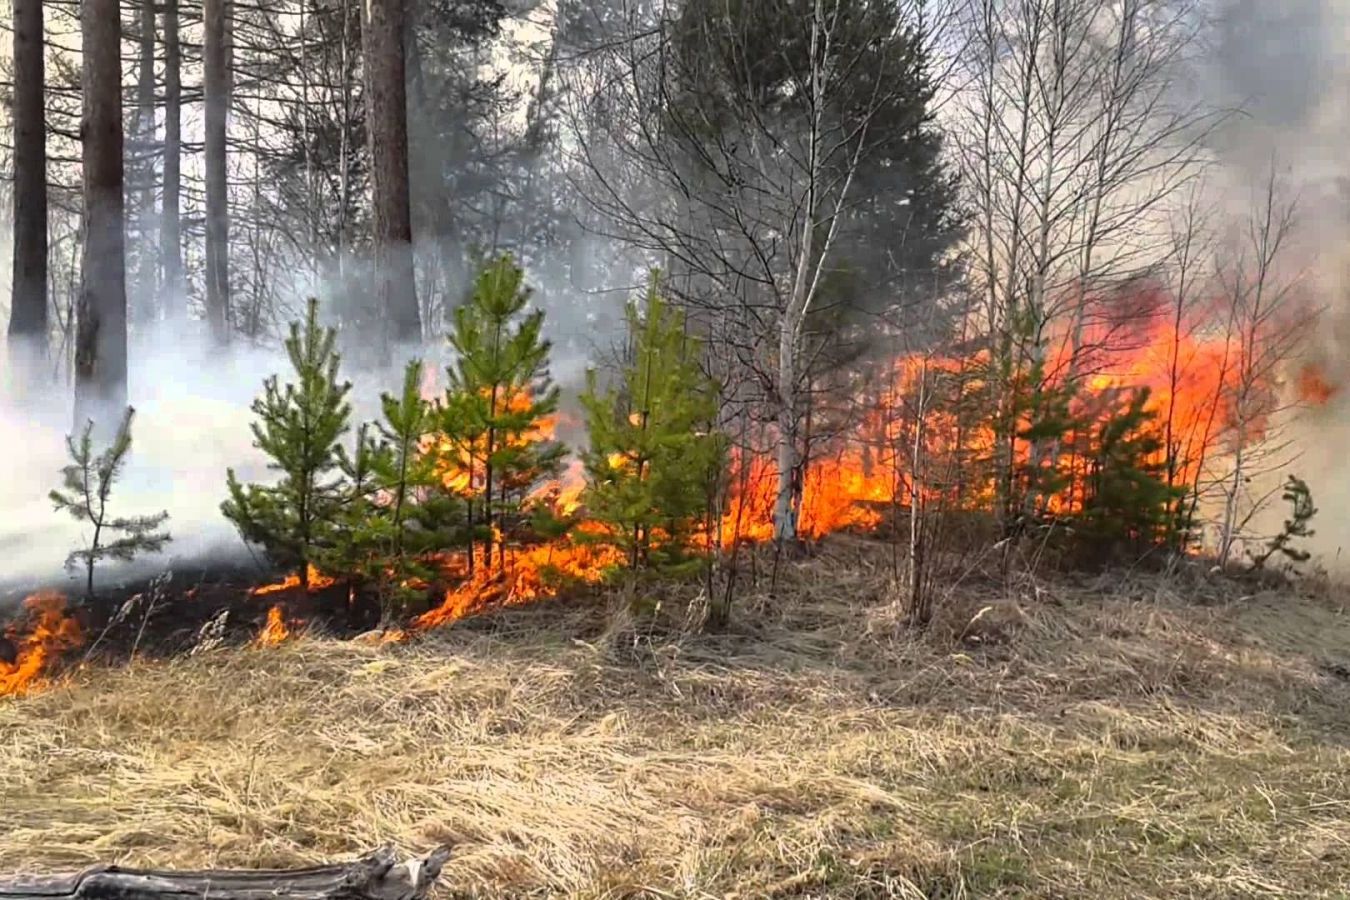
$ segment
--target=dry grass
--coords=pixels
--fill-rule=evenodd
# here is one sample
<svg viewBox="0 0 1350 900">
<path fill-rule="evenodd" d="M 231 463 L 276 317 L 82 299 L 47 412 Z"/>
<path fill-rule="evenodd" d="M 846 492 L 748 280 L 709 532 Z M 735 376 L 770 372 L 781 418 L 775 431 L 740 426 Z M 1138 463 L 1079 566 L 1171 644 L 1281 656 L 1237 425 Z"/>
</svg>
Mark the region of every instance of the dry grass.
<svg viewBox="0 0 1350 900">
<path fill-rule="evenodd" d="M 1350 655 L 1350 621 L 1333 599 L 1263 595 L 1200 606 L 1166 595 L 1178 587 L 1144 579 L 1038 589 L 985 613 L 993 643 L 974 649 L 955 640 L 984 601 L 972 585 L 957 590 L 929 637 L 914 639 L 887 603 L 881 566 L 861 551 L 837 548 L 833 559 L 795 566 L 785 598 L 744 605 L 733 635 L 640 637 L 595 609 L 556 604 L 466 624 L 412 646 L 377 647 L 307 638 L 278 650 L 224 650 L 193 658 L 80 673 L 72 683 L 0 708 L 0 872 L 78 867 L 98 860 L 157 866 L 258 866 L 332 859 L 390 841 L 414 851 L 445 840 L 458 844 L 446 881 L 453 897 L 1157 897 L 1346 896 L 1350 889 L 1350 686 L 1328 665 Z"/>
</svg>

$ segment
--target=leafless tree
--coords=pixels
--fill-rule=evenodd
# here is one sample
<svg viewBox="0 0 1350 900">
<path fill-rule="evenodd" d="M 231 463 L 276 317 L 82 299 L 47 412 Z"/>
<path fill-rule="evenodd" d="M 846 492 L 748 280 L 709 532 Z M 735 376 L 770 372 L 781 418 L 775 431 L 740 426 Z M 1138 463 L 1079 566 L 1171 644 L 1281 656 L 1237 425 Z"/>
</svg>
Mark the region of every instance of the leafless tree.
<svg viewBox="0 0 1350 900">
<path fill-rule="evenodd" d="M 762 0 L 751 14 L 710 2 L 689 3 L 669 17 L 664 10 L 629 7 L 623 33 L 608 44 L 604 63 L 570 75 L 574 121 L 599 114 L 608 121 L 603 141 L 593 129 L 573 129 L 592 182 L 586 196 L 614 234 L 663 260 L 695 323 L 711 335 L 715 356 L 731 368 L 721 374 L 772 422 L 777 479 L 774 525 L 780 547 L 797 542 L 812 363 L 824 349 L 821 338 L 811 327 L 852 211 L 859 202 L 857 173 L 874 159 L 886 131 L 877 121 L 894 102 L 904 82 L 893 58 L 879 51 L 917 8 L 814 0 Z M 765 22 L 781 23 L 781 42 L 766 38 Z"/>
<path fill-rule="evenodd" d="M 1092 372 L 1113 339 L 1113 320 L 1094 298 L 1110 295 L 1112 286 L 1154 271 L 1169 255 L 1165 217 L 1173 198 L 1203 170 L 1207 159 L 1202 143 L 1222 115 L 1201 105 L 1178 99 L 1189 95 L 1178 88 L 1197 43 L 1197 3 L 1155 4 L 1140 0 L 970 0 L 966 21 L 969 31 L 962 69 L 966 85 L 954 105 L 963 181 L 973 202 L 972 274 L 981 291 L 993 357 L 1009 383 L 1001 393 L 999 459 L 1001 492 L 1009 495 L 1018 448 L 1015 380 L 1033 371 L 1056 383 L 1069 383 Z M 1058 457 L 1059 448 L 1034 442 L 1027 448 L 1033 468 Z M 1015 516 L 1037 501 L 1031 494 L 1024 498 L 1003 496 L 1001 507 Z"/>
<path fill-rule="evenodd" d="M 1287 198 L 1273 162 L 1267 176 L 1255 191 L 1250 216 L 1219 258 L 1218 277 L 1229 321 L 1232 362 L 1231 376 L 1222 387 L 1223 423 L 1219 447 L 1224 453 L 1216 462 L 1221 470 L 1213 485 L 1222 501 L 1217 552 L 1219 566 L 1226 566 L 1271 497 L 1279 493 L 1281 478 L 1269 485 L 1270 477 L 1292 462 L 1297 454 L 1284 434 L 1285 416 L 1293 407 L 1281 388 L 1283 369 L 1297 356 L 1316 310 L 1300 292 L 1300 272 L 1290 270 L 1289 250 L 1296 223 L 1297 202 Z"/>
</svg>

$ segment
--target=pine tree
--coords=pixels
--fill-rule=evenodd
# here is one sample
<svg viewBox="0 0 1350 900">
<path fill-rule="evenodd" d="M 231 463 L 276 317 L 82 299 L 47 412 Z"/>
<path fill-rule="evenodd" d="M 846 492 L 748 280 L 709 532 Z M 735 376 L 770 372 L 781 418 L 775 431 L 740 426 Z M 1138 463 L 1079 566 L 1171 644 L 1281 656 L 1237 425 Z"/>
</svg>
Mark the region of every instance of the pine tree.
<svg viewBox="0 0 1350 900">
<path fill-rule="evenodd" d="M 421 397 L 420 388 L 423 366 L 420 360 L 408 363 L 399 395 L 382 394 L 383 420 L 376 425 L 381 436 L 378 451 L 373 457 L 375 486 L 382 498 L 370 528 L 380 543 L 378 588 L 385 618 L 393 617 L 417 590 L 413 586 L 433 579 L 434 569 L 423 560 L 427 554 L 464 541 L 464 508 L 457 498 L 445 491 L 438 476 L 438 462 L 434 446 L 428 444 L 427 437 L 436 425 L 436 408 Z"/>
<path fill-rule="evenodd" d="M 1157 413 L 1148 408 L 1150 392 L 1145 388 L 1132 391 L 1126 405 L 1108 413 L 1093 428 L 1086 431 L 1088 444 L 1081 453 L 1089 461 L 1079 532 L 1080 546 L 1093 557 L 1101 559 L 1126 550 L 1140 553 L 1158 545 L 1166 539 L 1172 509 L 1181 489 L 1167 485 L 1162 441 L 1156 423 Z"/>
<path fill-rule="evenodd" d="M 310 299 L 305 323 L 292 322 L 285 346 L 298 381 L 279 388 L 277 375 L 265 379 L 263 395 L 251 406 L 258 419 L 252 426 L 256 446 L 271 458 L 270 468 L 282 474 L 276 485 L 240 484 L 232 468 L 227 474 L 230 498 L 221 505 L 224 515 L 234 522 L 245 540 L 261 545 L 276 564 L 297 569 L 302 585 L 308 587 L 309 569 L 319 551 L 331 540 L 334 519 L 342 507 L 343 493 L 338 442 L 348 429 L 350 407 L 346 400 L 351 384 L 337 380 L 340 358 L 334 349 L 335 330 L 319 326 L 317 300 Z"/>
<path fill-rule="evenodd" d="M 68 568 L 83 562 L 86 572 L 86 598 L 92 601 L 94 594 L 94 576 L 96 563 L 103 559 L 129 561 L 141 553 L 160 551 L 171 539 L 169 533 L 159 530 L 169 517 L 167 511 L 147 516 L 110 517 L 108 506 L 112 489 L 121 473 L 131 446 L 131 425 L 135 410 L 128 406 L 113 440 L 102 452 L 95 454 L 92 440 L 93 422 L 86 424 L 78 440 L 69 435 L 66 440 L 71 463 L 62 469 L 63 490 L 54 490 L 48 495 L 58 510 L 66 509 L 76 520 L 89 523 L 93 530 L 88 547 L 72 551 L 67 560 Z M 121 535 L 109 539 L 108 534 Z"/>
<path fill-rule="evenodd" d="M 442 444 L 449 452 L 441 467 L 448 481 L 456 485 L 468 503 L 470 563 L 472 567 L 475 542 L 482 540 L 484 565 L 491 566 L 495 545 L 500 569 L 506 565 L 500 548 L 522 525 L 522 510 L 529 491 L 542 480 L 557 473 L 564 451 L 562 445 L 546 438 L 542 428 L 558 407 L 559 393 L 547 374 L 550 343 L 541 337 L 544 314 L 541 310 L 526 311 L 531 292 L 523 285 L 523 272 L 507 254 L 481 269 L 470 301 L 456 310 L 450 342 L 459 355 L 458 363 L 448 369 L 449 385 L 441 412 Z"/>
<path fill-rule="evenodd" d="M 357 430 L 351 453 L 339 444 L 335 449 L 337 467 L 342 476 L 325 541 L 314 545 L 312 562 L 328 576 L 345 581 L 353 598 L 377 578 L 382 568 L 378 525 L 381 513 L 375 498 L 378 490 L 375 468 L 384 448 L 374 440 L 368 423 L 362 423 Z"/>
<path fill-rule="evenodd" d="M 717 412 L 715 386 L 698 367 L 699 344 L 685 334 L 683 315 L 663 298 L 654 275 L 642 309 L 630 302 L 628 320 L 631 350 L 615 384 L 602 391 L 595 370 L 587 373 L 587 389 L 582 398 L 592 446 L 583 456 L 589 482 L 584 501 L 589 515 L 608 528 L 600 539 L 614 543 L 623 552 L 630 570 L 648 569 L 673 574 L 699 562 L 691 553 L 701 514 L 707 510 L 710 487 L 725 465 L 725 443 L 711 430 Z"/>
<path fill-rule="evenodd" d="M 1306 562 L 1312 557 L 1310 552 L 1292 547 L 1292 541 L 1297 538 L 1309 538 L 1316 534 L 1308 525 L 1318 512 L 1307 483 L 1291 473 L 1286 480 L 1282 497 L 1291 507 L 1291 517 L 1285 520 L 1281 532 L 1271 539 L 1263 552 L 1251 555 L 1254 569 L 1262 569 L 1274 554 L 1279 553 L 1284 556 L 1292 563 Z"/>
</svg>

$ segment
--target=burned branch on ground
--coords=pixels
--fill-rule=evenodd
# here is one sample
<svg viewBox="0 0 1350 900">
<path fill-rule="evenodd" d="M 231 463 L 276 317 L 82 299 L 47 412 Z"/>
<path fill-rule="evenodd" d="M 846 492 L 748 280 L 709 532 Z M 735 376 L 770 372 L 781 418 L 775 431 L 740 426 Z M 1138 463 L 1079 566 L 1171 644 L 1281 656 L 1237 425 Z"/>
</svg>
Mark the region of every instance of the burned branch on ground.
<svg viewBox="0 0 1350 900">
<path fill-rule="evenodd" d="M 450 856 L 450 848 L 441 846 L 426 856 L 398 863 L 393 849 L 386 847 L 349 862 L 286 870 L 219 870 L 185 871 L 133 869 L 111 865 L 94 867 L 70 876 L 25 877 L 0 881 L 0 900 L 181 900 L 186 897 L 211 897 L 215 900 L 258 900 L 281 895 L 296 900 L 422 900 L 439 877 Z"/>
</svg>

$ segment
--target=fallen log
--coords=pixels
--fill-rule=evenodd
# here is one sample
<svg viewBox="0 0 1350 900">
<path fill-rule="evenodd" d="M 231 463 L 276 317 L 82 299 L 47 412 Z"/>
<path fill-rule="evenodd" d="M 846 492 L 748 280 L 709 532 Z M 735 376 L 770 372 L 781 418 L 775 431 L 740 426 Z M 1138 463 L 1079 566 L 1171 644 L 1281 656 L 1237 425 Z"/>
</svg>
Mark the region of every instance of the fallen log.
<svg viewBox="0 0 1350 900">
<path fill-rule="evenodd" d="M 73 875 L 24 877 L 0 881 L 0 900 L 187 900 L 207 897 L 218 900 L 422 900 L 437 879 L 451 852 L 447 847 L 438 848 L 426 856 L 399 863 L 392 849 L 385 847 L 348 863 L 284 870 L 235 870 L 167 871 L 133 869 L 110 865 L 95 866 Z"/>
</svg>

